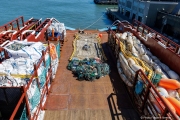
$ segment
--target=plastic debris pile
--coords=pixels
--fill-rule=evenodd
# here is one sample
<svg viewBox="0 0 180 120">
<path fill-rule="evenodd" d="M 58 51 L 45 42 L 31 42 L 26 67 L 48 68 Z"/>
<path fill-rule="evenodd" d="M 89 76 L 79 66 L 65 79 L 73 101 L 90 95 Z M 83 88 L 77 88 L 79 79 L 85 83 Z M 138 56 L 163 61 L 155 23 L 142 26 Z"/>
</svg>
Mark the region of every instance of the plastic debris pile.
<svg viewBox="0 0 180 120">
<path fill-rule="evenodd" d="M 51 81 L 55 76 L 57 70 L 59 58 L 60 58 L 60 42 L 56 45 L 55 45 L 51 43 L 49 45 L 50 50 L 48 51 L 47 49 L 48 45 L 40 42 L 33 42 L 19 41 L 13 40 L 15 41 L 8 42 L 8 44 L 4 47 L 3 47 L 7 52 L 7 53 L 10 58 L 9 59 L 5 59 L 0 65 L 0 87 L 7 87 L 8 91 L 7 92 L 8 99 L 11 98 L 10 94 L 15 94 L 15 98 L 19 94 L 15 92 L 17 91 L 10 91 L 11 87 L 12 88 L 23 86 L 27 87 L 29 84 L 29 88 L 25 91 L 27 95 L 28 100 L 27 102 L 23 102 L 24 106 L 20 119 L 23 120 L 28 118 L 27 114 L 27 110 L 25 106 L 28 104 L 31 116 L 32 118 L 34 114 L 37 114 L 38 109 L 40 113 L 43 113 L 43 109 L 41 109 L 40 105 L 44 106 L 46 100 L 46 96 L 47 92 L 44 91 L 48 91 L 51 85 Z M 33 77 L 32 82 L 30 82 L 30 80 L 35 73 L 34 73 L 37 68 L 37 76 Z M 2 52 L 0 53 L 5 55 L 4 51 L 0 51 Z M 49 81 L 47 77 L 48 76 L 51 75 Z M 6 99 L 3 95 L 1 99 Z M 43 60 L 45 61 L 42 61 L 43 56 L 45 59 Z M 43 50 L 44 51 L 44 57 L 43 55 Z M 49 71 L 52 70 L 52 73 Z M 43 114 L 40 116 L 43 117 Z M 6 106 L 7 108 L 10 106 Z M 36 65 L 36 68 L 34 66 Z M 39 63 L 39 68 L 38 66 Z M 22 108 L 17 108 L 20 109 Z"/>
<path fill-rule="evenodd" d="M 163 100 L 168 102 L 168 106 L 172 111 L 178 115 L 179 118 L 180 114 L 180 77 L 175 71 L 171 70 L 168 66 L 163 63 L 146 48 L 145 45 L 140 42 L 140 40 L 135 37 L 132 33 L 128 32 L 123 32 L 125 33 L 117 33 L 115 34 L 116 38 L 117 41 L 114 40 L 112 36 L 109 40 L 109 43 L 112 48 L 114 47 L 115 49 L 117 59 L 117 66 L 119 74 L 121 78 L 127 86 L 132 87 L 133 87 L 134 83 L 134 80 L 136 72 L 141 69 L 145 74 L 150 81 L 154 84 L 154 86 L 159 93 Z M 156 112 L 162 115 L 163 111 L 160 105 L 159 105 L 161 101 L 160 101 L 158 96 L 156 96 L 152 95 L 152 93 L 148 93 L 149 101 L 154 105 Z M 135 86 L 135 91 L 136 95 L 139 95 L 144 94 L 142 90 L 146 90 L 145 84 L 146 80 L 142 77 L 138 75 L 138 80 Z"/>
<path fill-rule="evenodd" d="M 73 43 L 74 50 L 70 58 L 71 61 L 73 58 L 77 58 L 81 60 L 85 59 L 86 58 L 96 58 L 96 57 L 101 59 L 102 60 L 106 60 L 106 58 L 104 54 L 103 50 L 100 44 L 101 39 L 100 38 L 97 34 L 76 34 Z"/>
<path fill-rule="evenodd" d="M 67 65 L 67 69 L 71 70 L 78 78 L 78 80 L 86 80 L 91 81 L 97 79 L 98 79 L 103 76 L 108 75 L 110 71 L 109 67 L 107 63 L 103 63 L 100 61 L 93 58 L 89 58 L 91 59 L 87 59 L 81 60 L 75 59 L 69 62 L 68 67 Z"/>
<path fill-rule="evenodd" d="M 178 74 L 171 70 L 170 69 L 168 66 L 161 62 L 160 61 L 156 56 L 152 55 L 152 54 L 138 39 L 129 32 L 124 32 L 126 33 L 120 34 L 116 33 L 116 35 L 119 40 L 119 44 L 115 45 L 118 46 L 120 49 L 120 53 L 118 50 L 117 53 L 119 58 L 118 63 L 118 70 L 120 75 L 123 80 L 128 86 L 132 86 L 134 81 L 133 81 L 135 76 L 135 72 L 139 70 L 140 69 L 144 71 L 144 72 L 154 85 L 158 84 L 161 78 L 165 78 L 165 79 L 169 78 L 179 80 L 179 78 Z M 112 42 L 111 40 L 110 44 Z"/>
<path fill-rule="evenodd" d="M 48 27 L 47 32 L 50 34 L 52 34 L 52 29 L 54 29 L 54 32 L 57 33 L 62 34 L 64 30 L 64 34 L 66 37 L 66 31 L 64 23 L 61 23 L 59 22 L 60 23 L 56 22 L 54 24 L 54 22 Z"/>
<path fill-rule="evenodd" d="M 0 86 L 21 86 L 26 85 L 34 71 L 34 64 L 37 64 L 39 61 L 42 55 L 42 51 L 46 51 L 45 50 L 47 47 L 47 45 L 43 44 L 40 42 L 30 42 L 18 41 L 15 41 L 11 42 L 6 46 L 3 48 L 8 52 L 8 56 L 10 56 L 10 58 L 3 61 L 0 65 Z M 53 74 L 53 79 L 55 76 L 56 70 L 57 72 L 58 60 L 59 56 L 54 57 L 54 54 L 56 54 L 57 54 L 55 50 L 55 53 L 53 53 L 51 51 L 51 56 L 48 55 L 50 54 L 45 54 L 46 68 L 45 68 L 42 63 L 38 70 L 38 76 L 40 77 L 45 72 L 49 69 L 50 63 L 51 61 Z M 45 76 L 44 78 L 41 77 L 39 82 L 43 84 L 45 80 Z M 53 59 L 51 60 L 50 61 L 50 56 Z M 56 49 L 55 47 L 52 49 Z"/>
<path fill-rule="evenodd" d="M 67 67 L 67 69 L 71 70 L 78 78 L 78 80 L 86 80 L 91 81 L 99 78 L 108 74 L 109 74 L 110 70 L 109 71 L 109 66 L 105 63 L 104 62 L 106 59 L 102 48 L 100 44 L 100 36 L 99 38 L 98 34 L 77 34 L 75 35 L 75 39 L 73 42 L 74 50 L 70 58 L 70 61 Z"/>
</svg>

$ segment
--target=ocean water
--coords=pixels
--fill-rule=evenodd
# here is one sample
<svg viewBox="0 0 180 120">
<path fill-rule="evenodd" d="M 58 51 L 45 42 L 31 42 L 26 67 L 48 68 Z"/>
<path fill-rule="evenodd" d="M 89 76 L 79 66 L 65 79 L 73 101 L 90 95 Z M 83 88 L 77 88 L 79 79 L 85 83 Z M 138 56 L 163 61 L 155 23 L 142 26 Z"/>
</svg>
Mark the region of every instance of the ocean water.
<svg viewBox="0 0 180 120">
<path fill-rule="evenodd" d="M 105 28 L 112 24 L 112 21 L 108 19 L 105 13 L 106 13 L 106 8 L 109 7 L 117 7 L 113 5 L 98 5 L 94 4 L 93 0 L 1 0 L 0 5 L 0 25 L 2 25 L 20 16 L 24 16 L 25 21 L 26 20 L 32 17 L 38 19 L 42 18 L 43 20 L 48 17 L 49 18 L 53 17 L 65 24 L 65 26 L 71 27 L 77 29 L 83 29 L 87 27 L 89 28 L 87 29 L 98 29 Z M 89 25 L 94 24 L 91 26 Z"/>
</svg>

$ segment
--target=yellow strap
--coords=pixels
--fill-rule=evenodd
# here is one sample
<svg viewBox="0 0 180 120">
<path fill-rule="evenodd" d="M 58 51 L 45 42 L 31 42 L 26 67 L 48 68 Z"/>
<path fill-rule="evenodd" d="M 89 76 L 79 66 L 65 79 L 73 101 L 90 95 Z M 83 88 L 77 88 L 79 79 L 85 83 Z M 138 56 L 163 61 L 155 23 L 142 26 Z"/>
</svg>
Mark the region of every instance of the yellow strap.
<svg viewBox="0 0 180 120">
<path fill-rule="evenodd" d="M 75 33 L 75 38 L 73 42 L 73 47 L 74 49 L 72 54 L 69 60 L 73 60 L 72 59 L 75 53 L 76 49 L 76 47 L 75 43 L 78 39 L 80 37 L 76 34 Z"/>
<path fill-rule="evenodd" d="M 24 75 L 20 74 L 22 75 L 18 74 L 13 74 L 9 75 L 12 76 L 14 78 L 23 78 L 21 79 L 27 78 L 31 78 L 32 75 Z M 7 76 L 7 74 L 0 74 L 0 76 Z M 37 78 L 39 77 L 35 77 L 33 78 Z"/>
</svg>

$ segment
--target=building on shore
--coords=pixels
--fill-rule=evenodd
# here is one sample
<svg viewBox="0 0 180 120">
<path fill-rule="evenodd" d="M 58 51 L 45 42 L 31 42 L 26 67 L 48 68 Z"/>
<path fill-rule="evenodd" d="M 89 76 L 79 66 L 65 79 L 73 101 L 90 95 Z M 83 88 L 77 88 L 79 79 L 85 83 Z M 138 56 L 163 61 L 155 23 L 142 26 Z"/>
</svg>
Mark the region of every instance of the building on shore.
<svg viewBox="0 0 180 120">
<path fill-rule="evenodd" d="M 159 29 L 161 32 L 162 33 L 166 36 L 171 36 L 170 39 L 175 39 L 175 42 L 178 42 L 180 45 L 180 41 L 177 40 L 178 39 L 180 40 L 180 16 L 179 12 L 180 10 L 180 6 L 179 4 L 179 9 L 174 13 L 168 13 L 164 11 L 158 11 L 156 19 L 155 27 Z"/>
<path fill-rule="evenodd" d="M 118 12 L 123 15 L 128 17 L 130 19 L 136 19 L 147 25 L 151 27 L 154 27 L 156 22 L 156 18 L 158 11 L 166 11 L 167 13 L 171 13 L 178 4 L 178 0 L 118 0 Z"/>
</svg>

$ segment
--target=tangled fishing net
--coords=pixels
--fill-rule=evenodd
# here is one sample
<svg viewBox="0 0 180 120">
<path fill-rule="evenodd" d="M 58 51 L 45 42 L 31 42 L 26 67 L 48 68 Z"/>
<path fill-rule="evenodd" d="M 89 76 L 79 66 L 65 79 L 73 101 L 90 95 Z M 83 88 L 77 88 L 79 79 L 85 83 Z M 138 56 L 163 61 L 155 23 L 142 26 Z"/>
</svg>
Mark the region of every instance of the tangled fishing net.
<svg viewBox="0 0 180 120">
<path fill-rule="evenodd" d="M 78 80 L 85 80 L 92 81 L 96 79 L 98 79 L 103 76 L 108 75 L 110 71 L 109 67 L 107 63 L 103 63 L 100 61 L 93 58 L 89 58 L 89 59 L 86 58 L 83 60 L 74 59 L 70 61 L 67 67 L 67 69 L 72 71 L 74 75 L 75 74 L 77 76 Z"/>
<path fill-rule="evenodd" d="M 77 76 L 78 80 L 87 80 L 91 81 L 99 78 L 106 75 L 110 72 L 108 64 L 104 63 L 103 61 L 107 60 L 106 59 L 102 48 L 100 44 L 101 39 L 98 36 L 98 34 L 76 34 L 73 43 L 74 50 L 70 58 L 70 61 L 67 67 L 68 70 L 70 70 Z"/>
</svg>

